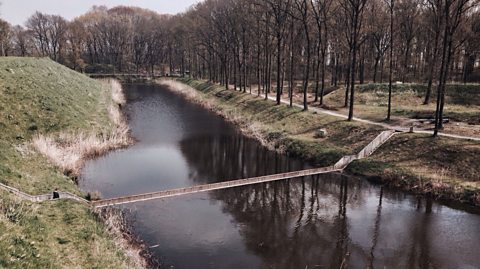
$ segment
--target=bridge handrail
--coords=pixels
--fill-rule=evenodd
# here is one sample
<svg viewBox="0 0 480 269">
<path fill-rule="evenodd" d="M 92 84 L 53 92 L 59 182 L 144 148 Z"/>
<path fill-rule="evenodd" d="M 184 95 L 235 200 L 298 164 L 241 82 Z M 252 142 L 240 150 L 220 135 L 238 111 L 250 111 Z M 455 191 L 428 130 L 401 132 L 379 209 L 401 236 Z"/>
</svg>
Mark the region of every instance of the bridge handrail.
<svg viewBox="0 0 480 269">
<path fill-rule="evenodd" d="M 53 192 L 49 194 L 31 195 L 23 192 L 13 187 L 0 183 L 0 189 L 3 189 L 25 200 L 28 200 L 32 202 L 41 202 L 49 200 L 53 200 Z M 69 199 L 77 201 L 88 205 L 91 203 L 87 200 L 69 192 L 61 191 L 57 193 L 59 194 L 59 199 Z"/>
<path fill-rule="evenodd" d="M 236 187 L 258 183 L 264 183 L 288 178 L 292 178 L 330 172 L 341 171 L 333 166 L 327 166 L 329 167 L 315 168 L 298 171 L 289 172 L 255 177 L 243 179 L 231 180 L 215 183 L 192 186 L 168 190 L 126 196 L 101 200 L 92 202 L 92 205 L 96 207 L 101 207 L 114 204 L 121 204 L 130 201 L 147 200 L 150 198 L 156 198 L 161 197 L 163 198 L 175 196 L 185 193 L 194 193 Z"/>
</svg>

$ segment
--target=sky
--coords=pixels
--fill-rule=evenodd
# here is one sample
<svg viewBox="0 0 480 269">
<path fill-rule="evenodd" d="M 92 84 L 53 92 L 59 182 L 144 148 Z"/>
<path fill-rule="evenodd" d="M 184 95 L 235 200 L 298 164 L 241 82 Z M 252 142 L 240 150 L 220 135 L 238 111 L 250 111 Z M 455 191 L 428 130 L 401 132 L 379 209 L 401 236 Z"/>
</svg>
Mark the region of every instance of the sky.
<svg viewBox="0 0 480 269">
<path fill-rule="evenodd" d="M 104 5 L 108 7 L 113 7 L 119 5 L 132 6 L 136 6 L 156 11 L 162 14 L 175 14 L 184 11 L 193 4 L 201 1 L 199 0 L 0 0 L 0 17 L 13 25 L 23 25 L 26 21 L 36 10 L 47 14 L 60 15 L 66 19 L 70 20 L 88 11 L 93 5 Z"/>
</svg>

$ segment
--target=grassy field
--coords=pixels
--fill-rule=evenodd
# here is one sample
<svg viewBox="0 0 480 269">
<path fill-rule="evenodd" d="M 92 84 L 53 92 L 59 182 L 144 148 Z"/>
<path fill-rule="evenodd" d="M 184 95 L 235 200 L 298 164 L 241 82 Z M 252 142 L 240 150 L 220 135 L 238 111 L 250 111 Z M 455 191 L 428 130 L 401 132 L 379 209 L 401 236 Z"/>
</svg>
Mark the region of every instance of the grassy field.
<svg viewBox="0 0 480 269">
<path fill-rule="evenodd" d="M 62 173 L 33 148 L 31 141 L 37 135 L 53 135 L 63 132 L 71 133 L 90 132 L 102 133 L 110 131 L 114 126 L 108 115 L 107 104 L 110 97 L 104 85 L 45 58 L 24 58 L 0 57 L 0 182 L 32 194 L 48 193 L 56 188 L 78 194 L 83 195 L 71 179 Z M 113 235 L 107 232 L 104 224 L 87 207 L 68 201 L 45 202 L 37 205 L 18 200 L 10 194 L 0 191 L 0 268 L 114 268 L 134 266 L 113 239 Z"/>
<path fill-rule="evenodd" d="M 273 102 L 231 90 L 227 91 L 223 87 L 202 81 L 184 78 L 180 81 L 200 91 L 203 102 L 213 102 L 210 106 L 243 125 L 258 130 L 261 139 L 272 142 L 276 148 L 283 147 L 290 154 L 310 161 L 317 165 L 330 165 L 344 155 L 355 154 L 382 130 L 377 127 L 356 122 L 349 122 L 335 117 L 309 112 L 303 112 L 297 108 L 290 108 L 285 105 L 276 106 Z M 471 204 L 480 205 L 480 167 L 477 162 L 480 155 L 480 143 L 463 140 L 441 138 L 434 139 L 427 135 L 407 134 L 399 134 L 380 148 L 373 156 L 364 160 L 354 162 L 348 169 L 354 173 L 417 193 L 432 194 L 438 198 L 461 201 Z M 324 138 L 316 136 L 317 129 L 324 129 L 328 132 Z M 476 88 L 472 89 L 472 94 L 476 94 Z M 369 92 L 365 88 L 362 92 Z M 474 106 L 476 101 L 472 101 Z"/>
<path fill-rule="evenodd" d="M 447 86 L 446 94 L 445 117 L 450 119 L 451 123 L 445 124 L 445 132 L 469 135 L 480 136 L 480 84 L 453 84 Z M 428 128 L 433 128 L 432 124 L 423 124 L 417 121 L 415 122 L 408 119 L 426 119 L 431 117 L 435 114 L 436 91 L 435 85 L 432 89 L 432 96 L 429 105 L 423 105 L 424 98 L 427 86 L 420 84 L 394 84 L 392 92 L 392 109 L 393 123 L 404 125 L 410 125 L 413 123 L 419 127 Z M 384 121 L 386 116 L 388 101 L 388 84 L 365 84 L 357 86 L 356 96 L 355 113 L 356 116 L 376 121 Z M 341 88 L 325 97 L 325 105 L 331 109 L 347 112 L 346 108 L 343 107 L 344 103 L 344 90 Z"/>
</svg>

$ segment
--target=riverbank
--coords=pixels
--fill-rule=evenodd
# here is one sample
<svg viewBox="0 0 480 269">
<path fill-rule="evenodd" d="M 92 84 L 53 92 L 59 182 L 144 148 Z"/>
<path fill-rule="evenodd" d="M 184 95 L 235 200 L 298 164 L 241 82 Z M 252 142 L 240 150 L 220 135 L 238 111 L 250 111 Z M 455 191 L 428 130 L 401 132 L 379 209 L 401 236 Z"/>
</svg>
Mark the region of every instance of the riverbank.
<svg viewBox="0 0 480 269">
<path fill-rule="evenodd" d="M 161 80 L 160 83 L 167 84 L 173 89 L 200 103 L 240 126 L 245 133 L 256 138 L 266 146 L 306 160 L 317 166 L 331 165 L 344 155 L 356 154 L 360 149 L 371 141 L 382 129 L 376 126 L 358 122 L 350 122 L 328 115 L 321 115 L 314 112 L 303 112 L 298 108 L 291 108 L 285 105 L 276 106 L 274 102 L 266 101 L 262 98 L 234 91 L 210 83 L 184 78 L 177 82 Z M 428 135 L 414 134 L 398 134 L 383 146 L 370 158 L 354 162 L 346 169 L 351 173 L 368 178 L 373 181 L 414 193 L 432 196 L 440 200 L 455 201 L 480 206 L 480 185 L 478 181 L 480 171 L 477 162 L 480 151 L 480 143 L 470 141 L 446 138 L 433 138 Z M 192 86 L 187 89 L 182 85 Z"/>
<path fill-rule="evenodd" d="M 119 84 L 112 81 L 104 83 L 91 79 L 45 58 L 24 58 L 2 57 L 0 64 L 0 182 L 31 194 L 49 193 L 56 189 L 70 192 L 79 196 L 84 196 L 74 181 L 83 162 L 88 158 L 102 154 L 112 149 L 128 145 L 131 141 L 128 135 L 128 128 L 119 109 L 123 101 L 118 88 Z M 124 226 L 125 222 L 118 214 L 106 214 L 94 211 L 82 204 L 67 200 L 33 203 L 21 200 L 9 193 L 0 191 L 0 267 L 11 268 L 37 268 L 41 267 L 58 268 L 72 267 L 97 268 L 142 268 L 146 266 L 142 247 L 132 243 Z"/>
</svg>

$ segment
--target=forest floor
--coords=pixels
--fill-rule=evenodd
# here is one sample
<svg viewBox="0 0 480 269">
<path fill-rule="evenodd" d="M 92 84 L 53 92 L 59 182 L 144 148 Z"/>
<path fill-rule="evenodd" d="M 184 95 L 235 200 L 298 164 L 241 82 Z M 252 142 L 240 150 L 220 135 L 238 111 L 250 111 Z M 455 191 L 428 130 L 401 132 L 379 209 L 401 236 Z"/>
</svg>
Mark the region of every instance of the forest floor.
<svg viewBox="0 0 480 269">
<path fill-rule="evenodd" d="M 284 149 L 288 154 L 302 158 L 311 162 L 315 165 L 329 165 L 344 155 L 354 154 L 376 136 L 384 127 L 356 121 L 349 122 L 342 118 L 313 111 L 304 112 L 298 107 L 291 108 L 284 104 L 278 106 L 270 100 L 266 101 L 262 97 L 231 90 L 226 91 L 224 87 L 203 81 L 188 79 L 180 79 L 180 81 L 194 87 L 202 93 L 205 100 L 209 100 L 220 113 L 244 125 L 254 126 L 264 139 L 280 148 Z M 347 168 L 350 172 L 367 177 L 372 180 L 412 192 L 431 195 L 439 199 L 459 201 L 469 204 L 480 206 L 480 167 L 477 160 L 480 155 L 480 142 L 446 137 L 435 138 L 427 134 L 414 134 L 402 133 L 394 137 L 369 158 L 355 162 Z M 466 113 L 474 118 L 475 110 L 467 109 Z M 324 135 L 317 132 L 321 129 L 327 131 Z"/>
<path fill-rule="evenodd" d="M 72 134 L 89 132 L 102 133 L 109 132 L 113 125 L 109 118 L 107 106 L 109 93 L 104 84 L 87 77 L 45 58 L 24 58 L 2 57 L 0 61 L 0 182 L 19 189 L 30 194 L 39 194 L 50 193 L 56 188 L 62 191 L 68 191 L 80 196 L 84 195 L 72 179 L 64 174 L 33 147 L 32 140 L 39 135 L 57 135 L 63 132 Z M 8 192 L 0 191 L 0 268 L 133 268 L 138 266 L 126 252 L 125 246 L 120 246 L 115 234 L 110 232 L 100 216 L 84 205 L 71 201 L 48 201 L 36 204 L 21 200 Z"/>
</svg>

